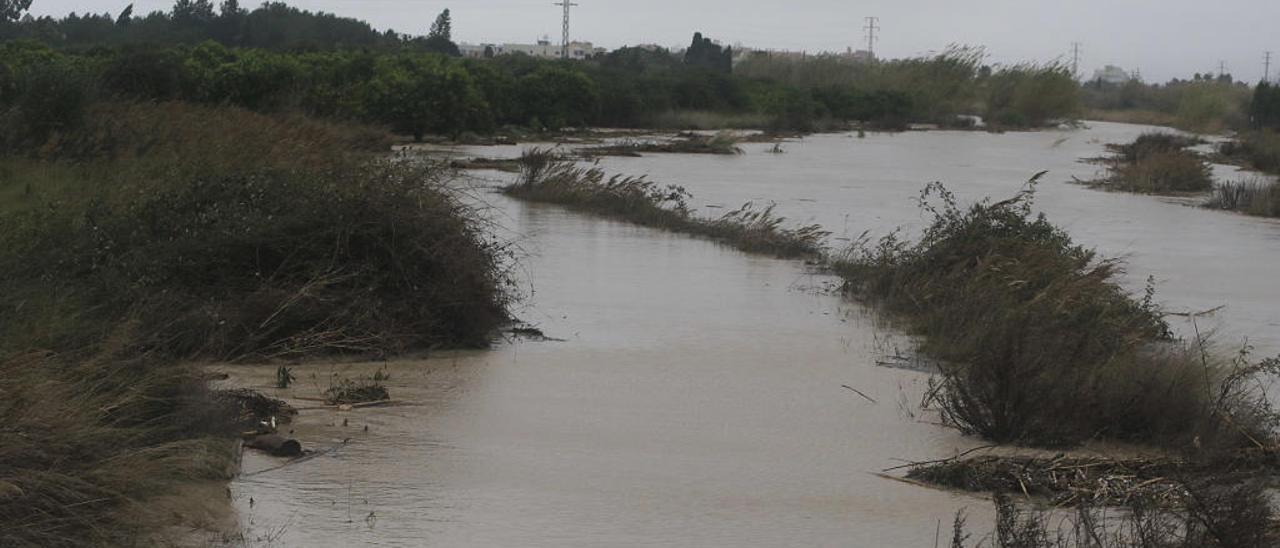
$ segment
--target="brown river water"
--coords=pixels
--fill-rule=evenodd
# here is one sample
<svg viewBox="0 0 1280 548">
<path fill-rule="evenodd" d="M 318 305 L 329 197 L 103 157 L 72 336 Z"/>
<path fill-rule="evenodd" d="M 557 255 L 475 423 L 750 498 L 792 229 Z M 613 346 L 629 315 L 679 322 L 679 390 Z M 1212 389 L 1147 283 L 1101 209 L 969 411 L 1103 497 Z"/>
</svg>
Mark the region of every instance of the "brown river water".
<svg viewBox="0 0 1280 548">
<path fill-rule="evenodd" d="M 944 540 L 953 515 L 963 509 L 980 534 L 992 518 L 987 499 L 900 483 L 874 474 L 904 461 L 942 458 L 982 444 L 940 426 L 919 405 L 927 375 L 877 364 L 911 348 L 910 340 L 877 323 L 866 310 L 826 291 L 833 281 L 794 262 L 747 255 L 707 242 L 485 194 L 501 236 L 522 249 L 517 275 L 527 296 L 516 314 L 561 341 L 511 340 L 486 351 L 442 353 L 424 359 L 366 364 L 305 364 L 293 368 L 299 381 L 287 392 L 270 389 L 275 367 L 228 367 L 233 382 L 291 398 L 317 398 L 332 375 L 353 376 L 384 369 L 392 376 L 387 386 L 401 405 L 345 411 L 307 409 L 292 429 L 318 455 L 294 464 L 246 452 L 242 476 L 231 487 L 247 544 L 289 546 L 934 546 L 940 523 Z M 1102 154 L 1102 143 L 1132 139 L 1144 127 L 1099 123 L 1086 130 L 1007 134 L 924 132 L 893 135 L 821 135 L 783 144 L 785 154 L 768 154 L 768 144 L 748 144 L 742 156 L 657 155 L 603 160 L 605 169 L 687 186 L 699 207 L 776 202 L 780 212 L 798 222 L 820 222 L 840 238 L 919 228 L 923 219 L 912 200 L 926 183 L 940 179 L 963 200 L 1010 197 L 1034 172 L 1047 169 L 1036 204 L 1082 243 L 1129 261 L 1128 283 L 1137 290 L 1154 275 L 1160 301 L 1172 310 L 1223 309 L 1197 322 L 1229 348 L 1247 338 L 1262 353 L 1280 352 L 1280 223 L 1188 207 L 1185 201 L 1099 192 L 1066 183 L 1072 176 L 1091 177 L 1099 169 L 1076 160 Z M 455 155 L 518 155 L 521 146 L 453 149 Z"/>
</svg>

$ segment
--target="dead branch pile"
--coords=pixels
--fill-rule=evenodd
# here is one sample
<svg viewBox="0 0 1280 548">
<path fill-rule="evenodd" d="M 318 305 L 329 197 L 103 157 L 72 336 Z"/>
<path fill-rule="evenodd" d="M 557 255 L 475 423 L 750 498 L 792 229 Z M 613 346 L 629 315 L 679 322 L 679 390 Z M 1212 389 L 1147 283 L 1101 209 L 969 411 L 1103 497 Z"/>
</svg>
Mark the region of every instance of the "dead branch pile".
<svg viewBox="0 0 1280 548">
<path fill-rule="evenodd" d="M 1157 506 L 1180 506 L 1187 500 L 1189 483 L 1209 481 L 1225 483 L 1270 476 L 1280 469 L 1280 451 L 1272 448 L 1236 452 L 1216 458 L 1194 461 L 1176 458 L 1143 458 L 1121 459 L 1057 456 L 1049 458 L 1021 456 L 984 456 L 913 465 L 907 474 L 909 478 L 928 483 L 971 491 L 1022 494 L 1029 497 L 1045 498 L 1060 506 L 1079 506 L 1126 505 L 1140 499 Z"/>
</svg>

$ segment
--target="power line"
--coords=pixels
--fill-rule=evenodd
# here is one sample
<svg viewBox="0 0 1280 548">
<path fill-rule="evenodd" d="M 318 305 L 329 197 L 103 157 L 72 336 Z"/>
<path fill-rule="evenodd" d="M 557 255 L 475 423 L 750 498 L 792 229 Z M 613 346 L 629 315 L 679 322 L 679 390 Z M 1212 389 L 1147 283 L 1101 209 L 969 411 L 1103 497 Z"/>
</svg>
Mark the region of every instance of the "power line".
<svg viewBox="0 0 1280 548">
<path fill-rule="evenodd" d="M 864 29 L 866 32 L 867 50 L 871 59 L 875 60 L 874 45 L 877 40 L 876 31 L 881 29 L 877 25 L 878 21 L 878 17 L 865 17 L 866 23 Z"/>
<path fill-rule="evenodd" d="M 552 5 L 563 6 L 562 40 L 561 59 L 569 59 L 570 31 L 570 14 L 571 8 L 579 5 L 569 0 L 563 0 Z"/>
</svg>

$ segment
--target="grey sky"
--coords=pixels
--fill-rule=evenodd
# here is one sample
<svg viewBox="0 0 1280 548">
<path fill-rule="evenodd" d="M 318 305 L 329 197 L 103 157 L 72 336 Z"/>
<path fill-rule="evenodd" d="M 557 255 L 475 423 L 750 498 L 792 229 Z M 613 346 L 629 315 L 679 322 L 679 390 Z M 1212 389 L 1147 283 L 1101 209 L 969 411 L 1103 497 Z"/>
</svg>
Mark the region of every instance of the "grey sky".
<svg viewBox="0 0 1280 548">
<path fill-rule="evenodd" d="M 765 48 L 820 51 L 862 46 L 864 16 L 879 16 L 883 31 L 876 53 L 893 57 L 917 55 L 942 49 L 951 43 L 986 46 L 992 62 L 1043 61 L 1068 57 L 1071 41 L 1082 42 L 1082 74 L 1108 63 L 1141 70 L 1145 80 L 1156 81 L 1216 70 L 1221 60 L 1238 79 L 1255 81 L 1261 77 L 1263 50 L 1278 51 L 1272 75 L 1280 70 L 1280 1 L 1272 0 L 1070 0 L 1049 2 L 1040 0 L 795 0 L 766 3 L 735 0 L 579 0 L 573 18 L 573 37 L 611 48 L 629 44 L 656 43 L 668 46 L 686 45 L 695 30 L 721 41 Z M 447 7 L 452 9 L 455 40 L 469 42 L 530 42 L 545 34 L 559 41 L 560 11 L 550 0 L 291 0 L 290 5 L 364 19 L 378 28 L 423 34 L 438 12 Z M 33 13 L 65 16 L 69 11 L 118 13 L 130 0 L 34 0 Z M 170 8 L 172 0 L 136 0 L 135 14 Z M 253 5 L 255 0 L 241 0 L 242 5 Z"/>
</svg>

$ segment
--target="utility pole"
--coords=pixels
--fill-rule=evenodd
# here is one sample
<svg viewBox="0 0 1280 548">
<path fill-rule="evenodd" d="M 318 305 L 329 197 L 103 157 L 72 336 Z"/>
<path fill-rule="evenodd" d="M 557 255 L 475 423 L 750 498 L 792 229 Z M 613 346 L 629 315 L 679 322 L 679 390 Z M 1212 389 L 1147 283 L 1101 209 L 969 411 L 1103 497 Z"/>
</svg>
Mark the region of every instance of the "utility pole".
<svg viewBox="0 0 1280 548">
<path fill-rule="evenodd" d="M 878 17 L 866 17 L 866 26 L 863 27 L 866 32 L 867 50 L 870 56 L 871 60 L 875 60 L 874 45 L 877 39 L 876 31 L 881 29 L 877 25 L 878 21 Z"/>
<path fill-rule="evenodd" d="M 1264 54 L 1264 70 L 1263 83 L 1269 83 L 1269 76 L 1271 60 L 1273 52 L 1271 51 L 1265 51 Z"/>
<path fill-rule="evenodd" d="M 1072 42 L 1072 74 L 1074 78 L 1079 79 L 1079 68 L 1080 52 L 1081 42 Z"/>
<path fill-rule="evenodd" d="M 563 17 L 562 38 L 561 59 L 569 59 L 570 31 L 570 15 L 571 7 L 579 5 L 569 0 L 563 0 L 552 5 L 563 6 Z"/>
<path fill-rule="evenodd" d="M 1220 59 L 1219 66 L 1219 78 L 1223 77 L 1226 73 L 1226 66 L 1225 61 L 1221 60 Z"/>
</svg>

